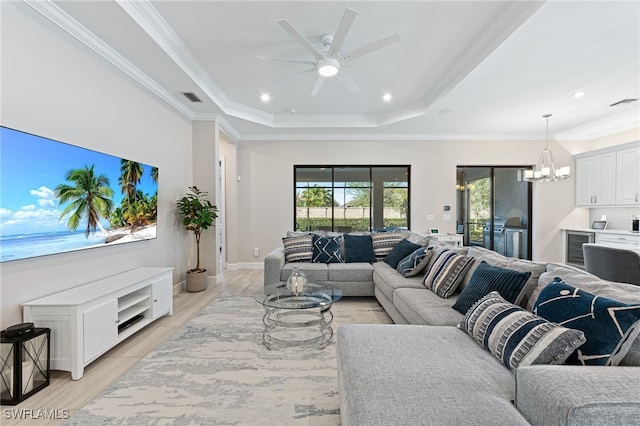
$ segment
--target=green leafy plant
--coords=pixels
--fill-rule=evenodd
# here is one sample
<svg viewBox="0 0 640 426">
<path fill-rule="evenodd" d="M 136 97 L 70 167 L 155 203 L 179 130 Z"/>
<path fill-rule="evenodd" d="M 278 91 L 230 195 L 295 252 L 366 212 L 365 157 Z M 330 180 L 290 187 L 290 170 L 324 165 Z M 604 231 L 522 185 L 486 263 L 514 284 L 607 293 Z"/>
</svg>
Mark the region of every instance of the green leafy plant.
<svg viewBox="0 0 640 426">
<path fill-rule="evenodd" d="M 177 206 L 179 211 L 183 218 L 183 225 L 186 230 L 193 232 L 196 240 L 197 256 L 197 263 L 195 268 L 188 272 L 204 272 L 200 268 L 200 240 L 202 232 L 215 225 L 215 219 L 218 218 L 218 208 L 205 198 L 209 193 L 201 191 L 195 186 L 189 187 L 190 192 L 177 201 Z"/>
</svg>

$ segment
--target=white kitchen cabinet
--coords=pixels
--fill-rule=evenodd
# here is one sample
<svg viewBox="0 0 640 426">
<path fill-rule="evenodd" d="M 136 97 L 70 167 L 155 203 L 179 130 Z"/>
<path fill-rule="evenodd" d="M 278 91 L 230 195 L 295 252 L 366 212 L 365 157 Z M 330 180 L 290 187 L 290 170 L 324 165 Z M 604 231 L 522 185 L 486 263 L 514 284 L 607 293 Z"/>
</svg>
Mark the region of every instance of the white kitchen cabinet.
<svg viewBox="0 0 640 426">
<path fill-rule="evenodd" d="M 613 246 L 618 246 L 622 248 L 640 248 L 640 235 L 636 234 L 631 234 L 628 232 L 615 233 L 611 232 L 605 233 L 596 233 L 595 243 Z"/>
<path fill-rule="evenodd" d="M 640 205 L 640 147 L 633 147 L 618 151 L 616 160 L 617 164 L 616 191 L 616 205 Z"/>
<path fill-rule="evenodd" d="M 173 279 L 172 268 L 162 267 L 147 267 L 136 269 L 34 300 L 23 304 L 23 318 L 25 322 L 33 322 L 36 327 L 46 327 L 51 329 L 50 369 L 71 371 L 72 379 L 77 380 L 83 376 L 84 367 L 113 347 L 161 316 L 173 314 Z"/>
<path fill-rule="evenodd" d="M 616 152 L 609 152 L 607 153 L 584 157 L 576 160 L 576 205 L 587 206 L 615 205 L 616 181 Z"/>
</svg>

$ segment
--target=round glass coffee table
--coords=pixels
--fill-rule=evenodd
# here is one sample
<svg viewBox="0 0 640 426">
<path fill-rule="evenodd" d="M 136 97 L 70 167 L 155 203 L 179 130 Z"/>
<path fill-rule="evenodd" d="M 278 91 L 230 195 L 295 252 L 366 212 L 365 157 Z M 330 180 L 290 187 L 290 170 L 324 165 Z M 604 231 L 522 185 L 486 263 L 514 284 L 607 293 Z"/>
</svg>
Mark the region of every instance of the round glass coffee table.
<svg viewBox="0 0 640 426">
<path fill-rule="evenodd" d="M 317 284 L 307 283 L 304 288 L 304 292 L 299 294 L 292 294 L 284 285 L 278 288 L 276 293 L 264 296 L 256 296 L 255 299 L 264 306 L 265 312 L 263 319 L 264 326 L 263 341 L 269 350 L 280 347 L 305 346 L 321 349 L 329 344 L 333 335 L 331 324 L 333 320 L 331 309 L 332 304 L 342 298 L 342 290 L 329 288 Z"/>
</svg>

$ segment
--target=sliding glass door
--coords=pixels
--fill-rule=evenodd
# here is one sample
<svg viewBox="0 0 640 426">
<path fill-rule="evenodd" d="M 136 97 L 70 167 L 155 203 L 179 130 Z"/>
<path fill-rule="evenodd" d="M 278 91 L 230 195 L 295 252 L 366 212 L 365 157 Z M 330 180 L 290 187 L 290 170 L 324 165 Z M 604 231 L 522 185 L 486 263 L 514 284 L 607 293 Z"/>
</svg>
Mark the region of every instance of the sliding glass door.
<svg viewBox="0 0 640 426">
<path fill-rule="evenodd" d="M 509 257 L 531 259 L 531 185 L 519 178 L 524 167 L 510 166 L 458 166 L 457 171 L 458 207 L 457 216 L 458 230 L 464 234 L 464 245 L 481 246 Z"/>
</svg>

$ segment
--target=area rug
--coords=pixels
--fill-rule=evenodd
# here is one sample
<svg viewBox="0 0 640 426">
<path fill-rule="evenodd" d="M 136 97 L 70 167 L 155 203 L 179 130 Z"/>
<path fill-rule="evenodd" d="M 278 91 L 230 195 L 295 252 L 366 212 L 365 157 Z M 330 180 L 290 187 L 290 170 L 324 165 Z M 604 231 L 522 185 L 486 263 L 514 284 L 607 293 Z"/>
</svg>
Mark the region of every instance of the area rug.
<svg viewBox="0 0 640 426">
<path fill-rule="evenodd" d="M 219 299 L 199 313 L 179 332 L 140 361 L 119 379 L 69 419 L 65 424 L 74 425 L 340 425 L 340 418 L 335 349 L 335 339 L 324 349 L 300 348 L 286 348 L 269 351 L 262 343 L 262 324 L 263 308 L 251 297 L 239 296 Z M 391 323 L 389 317 L 373 298 L 346 298 L 333 305 L 334 329 L 345 323 Z"/>
</svg>

